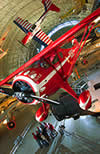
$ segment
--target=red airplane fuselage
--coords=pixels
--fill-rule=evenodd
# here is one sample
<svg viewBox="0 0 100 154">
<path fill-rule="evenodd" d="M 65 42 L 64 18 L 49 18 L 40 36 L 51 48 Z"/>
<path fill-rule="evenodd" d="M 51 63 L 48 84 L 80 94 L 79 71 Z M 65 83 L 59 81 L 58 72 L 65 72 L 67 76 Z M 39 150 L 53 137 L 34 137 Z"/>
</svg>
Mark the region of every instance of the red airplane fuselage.
<svg viewBox="0 0 100 154">
<path fill-rule="evenodd" d="M 57 53 L 58 53 L 57 55 L 46 57 L 46 60 L 48 60 L 48 63 L 43 61 L 41 61 L 32 68 L 30 68 L 24 71 L 20 74 L 15 77 L 13 82 L 12 86 L 15 91 L 21 91 L 25 90 L 24 84 L 25 85 L 26 83 L 26 87 L 30 87 L 31 91 L 34 94 L 43 97 L 49 96 L 55 93 L 59 88 L 63 88 L 61 83 L 65 81 L 62 80 L 66 80 L 69 77 L 71 73 L 73 68 L 72 66 L 74 63 L 74 58 L 75 58 L 78 47 L 79 46 L 77 46 L 66 50 L 67 49 L 58 49 Z M 36 100 L 34 100 L 30 102 L 24 102 L 27 103 L 32 104 L 36 104 L 39 102 Z M 21 87 L 22 89 L 18 88 Z M 49 59 L 51 58 L 52 60 Z M 75 50 L 72 50 L 73 49 Z"/>
</svg>

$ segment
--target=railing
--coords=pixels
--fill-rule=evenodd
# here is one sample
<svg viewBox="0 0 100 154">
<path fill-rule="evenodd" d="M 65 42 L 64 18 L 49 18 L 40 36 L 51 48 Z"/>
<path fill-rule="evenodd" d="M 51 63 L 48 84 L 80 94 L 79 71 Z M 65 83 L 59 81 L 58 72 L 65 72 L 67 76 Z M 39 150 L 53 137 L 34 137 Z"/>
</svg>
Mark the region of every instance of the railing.
<svg viewBox="0 0 100 154">
<path fill-rule="evenodd" d="M 10 150 L 10 154 L 15 154 L 15 153 L 20 146 L 21 144 L 22 146 L 24 138 L 29 131 L 33 124 L 33 121 L 31 121 L 25 128 L 21 134 L 22 135 L 18 136 L 14 142 L 14 145 L 11 151 Z"/>
<path fill-rule="evenodd" d="M 80 79 L 77 80 L 70 84 L 73 90 L 79 95 L 83 90 L 81 90 L 85 87 L 85 83 L 87 86 L 84 90 L 88 88 L 88 83 L 89 79 L 88 81 L 88 76 L 92 74 L 92 73 L 98 71 L 96 70 L 100 70 L 100 62 L 98 62 L 90 68 L 89 69 L 85 74 L 85 75 L 82 74 L 80 78 Z M 80 86 L 80 84 L 83 80 L 84 81 L 82 86 Z M 69 81 L 69 83 L 70 83 L 70 82 Z"/>
</svg>

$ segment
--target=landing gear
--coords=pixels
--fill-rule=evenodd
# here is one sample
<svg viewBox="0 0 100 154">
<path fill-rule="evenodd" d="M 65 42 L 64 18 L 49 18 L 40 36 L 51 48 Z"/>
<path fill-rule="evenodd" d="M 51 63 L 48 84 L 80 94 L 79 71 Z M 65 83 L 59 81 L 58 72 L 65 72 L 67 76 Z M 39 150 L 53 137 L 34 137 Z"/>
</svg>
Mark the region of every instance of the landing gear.
<svg viewBox="0 0 100 154">
<path fill-rule="evenodd" d="M 16 124 L 14 120 L 11 121 L 7 123 L 7 128 L 10 130 L 14 129 L 16 126 Z"/>
</svg>

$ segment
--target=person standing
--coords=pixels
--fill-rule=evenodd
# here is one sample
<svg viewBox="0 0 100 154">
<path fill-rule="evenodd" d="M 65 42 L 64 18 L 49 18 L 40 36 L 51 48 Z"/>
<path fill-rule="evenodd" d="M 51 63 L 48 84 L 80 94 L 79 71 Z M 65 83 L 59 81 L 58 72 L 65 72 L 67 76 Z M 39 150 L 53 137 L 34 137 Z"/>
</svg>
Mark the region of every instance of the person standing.
<svg viewBox="0 0 100 154">
<path fill-rule="evenodd" d="M 54 127 L 51 123 L 48 123 L 48 128 L 50 131 L 50 135 L 53 139 L 57 136 L 57 132 Z"/>
<path fill-rule="evenodd" d="M 47 138 L 46 138 L 44 133 L 43 132 L 42 128 L 41 127 L 37 127 L 38 131 L 36 131 L 39 136 L 41 140 L 42 145 L 47 146 L 45 147 L 49 146 L 49 144 Z"/>
<path fill-rule="evenodd" d="M 40 148 L 43 148 L 42 141 L 41 143 L 42 140 L 38 132 L 35 132 L 38 134 L 36 134 L 33 132 L 32 134 L 34 139 L 35 139 L 38 144 Z"/>
<path fill-rule="evenodd" d="M 39 124 L 41 125 L 40 126 L 42 129 L 43 130 L 42 135 L 44 135 L 48 142 L 49 140 L 50 142 L 50 136 L 49 136 L 47 131 L 48 129 L 48 125 L 44 122 Z"/>
</svg>

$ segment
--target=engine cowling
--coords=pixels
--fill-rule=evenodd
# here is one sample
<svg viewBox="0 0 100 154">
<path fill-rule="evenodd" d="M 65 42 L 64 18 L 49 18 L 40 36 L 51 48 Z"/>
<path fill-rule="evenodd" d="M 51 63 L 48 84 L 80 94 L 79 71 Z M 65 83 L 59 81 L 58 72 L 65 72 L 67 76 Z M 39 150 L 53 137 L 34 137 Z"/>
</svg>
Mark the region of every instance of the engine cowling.
<svg viewBox="0 0 100 154">
<path fill-rule="evenodd" d="M 12 87 L 15 92 L 22 92 L 27 94 L 31 94 L 40 96 L 39 90 L 38 83 L 37 84 L 34 80 L 34 77 L 37 75 L 35 74 L 30 75 L 31 71 L 30 69 L 16 76 L 13 81 Z M 38 101 L 30 97 L 27 96 L 22 99 L 18 99 L 23 103 L 32 105 L 30 104 L 37 104 L 38 102 Z"/>
<path fill-rule="evenodd" d="M 89 91 L 87 90 L 83 92 L 82 92 L 79 97 L 79 103 L 80 107 L 84 110 L 88 110 L 86 109 L 90 108 L 91 104 L 91 96 Z"/>
</svg>

